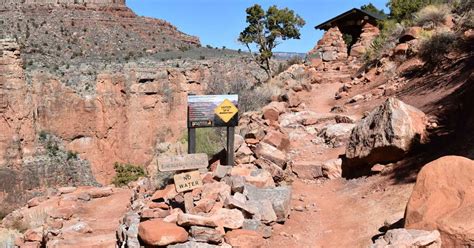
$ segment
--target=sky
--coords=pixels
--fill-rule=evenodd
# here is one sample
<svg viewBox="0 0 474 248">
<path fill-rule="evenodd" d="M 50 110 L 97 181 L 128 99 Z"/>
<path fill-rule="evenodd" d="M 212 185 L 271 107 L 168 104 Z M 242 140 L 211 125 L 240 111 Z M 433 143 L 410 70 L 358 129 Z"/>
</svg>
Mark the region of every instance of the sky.
<svg viewBox="0 0 474 248">
<path fill-rule="evenodd" d="M 294 52 L 305 53 L 312 49 L 316 43 L 322 36 L 323 32 L 319 30 L 314 29 L 315 26 L 352 8 L 361 6 L 370 2 L 380 9 L 384 9 L 387 14 L 388 10 L 385 6 L 387 0 L 259 0 L 166 0 L 127 0 L 127 4 L 137 15 L 163 19 L 173 24 L 182 32 L 199 37 L 203 46 L 209 45 L 220 48 L 224 46 L 231 49 L 239 49 L 246 50 L 246 47 L 239 43 L 237 39 L 240 33 L 246 26 L 246 16 L 245 9 L 255 4 L 259 4 L 266 10 L 270 5 L 275 5 L 279 8 L 287 7 L 293 10 L 305 20 L 306 24 L 301 30 L 301 36 L 299 40 L 287 40 L 282 42 L 274 51 L 285 52 Z"/>
</svg>

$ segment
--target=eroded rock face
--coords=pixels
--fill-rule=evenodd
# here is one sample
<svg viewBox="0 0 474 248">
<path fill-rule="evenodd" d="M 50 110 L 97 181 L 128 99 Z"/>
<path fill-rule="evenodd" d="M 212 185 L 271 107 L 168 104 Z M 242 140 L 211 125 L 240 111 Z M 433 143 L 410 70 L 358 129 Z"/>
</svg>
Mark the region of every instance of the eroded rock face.
<svg viewBox="0 0 474 248">
<path fill-rule="evenodd" d="M 418 175 L 414 189 L 407 206 L 405 216 L 405 228 L 411 228 L 429 230 L 439 230 L 443 242 L 443 246 L 448 247 L 468 247 L 474 245 L 474 222 L 469 220 L 474 220 L 474 161 L 463 157 L 453 156 L 447 156 L 438 159 L 424 166 Z"/>
<path fill-rule="evenodd" d="M 372 165 L 376 163 L 384 163 L 397 161 L 404 157 L 405 153 L 409 151 L 413 144 L 422 140 L 425 138 L 425 114 L 421 111 L 394 98 L 389 98 L 383 104 L 372 111 L 367 117 L 363 119 L 356 125 L 352 131 L 348 145 L 346 148 L 346 155 L 349 165 Z"/>
</svg>

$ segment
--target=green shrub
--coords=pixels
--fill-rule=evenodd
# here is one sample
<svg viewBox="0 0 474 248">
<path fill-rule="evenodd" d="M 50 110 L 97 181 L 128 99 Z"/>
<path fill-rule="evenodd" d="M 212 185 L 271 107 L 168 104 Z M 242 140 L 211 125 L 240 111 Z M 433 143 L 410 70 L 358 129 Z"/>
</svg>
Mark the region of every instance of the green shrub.
<svg viewBox="0 0 474 248">
<path fill-rule="evenodd" d="M 114 166 L 114 169 L 116 173 L 112 181 L 113 184 L 120 187 L 126 185 L 130 182 L 138 180 L 141 177 L 145 177 L 146 173 L 143 167 L 139 166 L 136 166 L 128 163 L 124 164 L 116 162 Z"/>
<path fill-rule="evenodd" d="M 445 3 L 450 1 L 448 0 L 391 0 L 387 3 L 387 7 L 389 7 L 390 11 L 391 18 L 393 18 L 400 22 L 404 20 L 408 20 L 412 18 L 414 13 L 415 13 L 424 7 L 431 4 L 440 4 Z"/>
<path fill-rule="evenodd" d="M 444 4 L 440 5 L 429 5 L 425 7 L 420 10 L 415 14 L 414 23 L 419 26 L 423 26 L 427 24 L 432 23 L 435 25 L 438 25 L 443 23 L 447 15 L 451 13 L 451 9 L 448 5 Z"/>
<path fill-rule="evenodd" d="M 455 33 L 451 32 L 445 32 L 436 34 L 425 40 L 421 43 L 419 51 L 419 55 L 422 60 L 425 61 L 428 66 L 436 66 L 440 62 L 441 62 L 445 55 L 456 46 L 457 37 Z"/>
</svg>

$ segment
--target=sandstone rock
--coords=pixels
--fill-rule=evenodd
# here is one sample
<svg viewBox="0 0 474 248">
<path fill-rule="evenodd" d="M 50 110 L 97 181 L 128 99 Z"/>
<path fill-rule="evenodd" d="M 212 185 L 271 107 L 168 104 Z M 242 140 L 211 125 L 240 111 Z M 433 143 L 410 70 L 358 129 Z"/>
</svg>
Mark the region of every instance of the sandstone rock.
<svg viewBox="0 0 474 248">
<path fill-rule="evenodd" d="M 339 123 L 335 124 L 329 125 L 325 127 L 319 132 L 318 136 L 323 138 L 324 139 L 326 144 L 334 148 L 336 148 L 345 145 L 345 144 L 348 140 L 351 134 L 352 129 L 355 127 L 355 124 L 345 123 Z"/>
<path fill-rule="evenodd" d="M 59 189 L 58 187 L 58 192 L 61 194 L 68 194 L 73 192 L 78 188 L 76 187 L 60 187 Z"/>
<path fill-rule="evenodd" d="M 469 221 L 474 218 L 474 180 L 474 161 L 468 159 L 463 157 L 453 156 L 447 156 L 438 159 L 425 165 L 418 175 L 416 183 L 406 209 L 405 218 L 405 227 L 408 228 L 431 230 L 437 229 L 441 234 L 441 238 L 445 247 L 467 247 L 474 244 L 474 221 Z"/>
<path fill-rule="evenodd" d="M 202 188 L 201 198 L 204 199 L 211 199 L 215 201 L 219 199 L 223 200 L 228 196 L 231 194 L 231 187 L 224 182 L 214 182 L 216 183 L 212 183 L 204 184 Z"/>
<path fill-rule="evenodd" d="M 237 151 L 244 142 L 244 138 L 240 135 L 239 134 L 235 134 L 234 137 L 234 151 Z"/>
<path fill-rule="evenodd" d="M 287 157 L 285 153 L 277 148 L 271 145 L 264 142 L 260 142 L 257 146 L 255 150 L 255 155 L 256 153 L 257 158 L 263 158 L 273 162 L 282 168 L 284 168 L 285 165 L 287 161 Z"/>
<path fill-rule="evenodd" d="M 300 179 L 309 179 L 309 180 L 317 178 L 323 176 L 321 162 L 317 161 L 302 161 L 296 160 L 298 161 L 293 161 L 291 168 L 292 172 L 296 174 Z"/>
<path fill-rule="evenodd" d="M 21 248 L 39 248 L 41 247 L 41 243 L 36 241 L 37 242 L 26 242 L 19 247 Z"/>
<path fill-rule="evenodd" d="M 264 243 L 264 241 L 262 235 L 256 231 L 239 229 L 240 230 L 234 230 L 226 233 L 225 237 L 225 241 L 233 247 L 246 248 L 258 248 L 263 247 Z"/>
<path fill-rule="evenodd" d="M 255 164 L 257 165 L 264 170 L 270 173 L 272 177 L 274 182 L 279 182 L 283 181 L 285 176 L 284 173 L 283 169 L 274 163 L 268 160 L 262 158 L 255 160 Z"/>
<path fill-rule="evenodd" d="M 408 44 L 406 43 L 400 43 L 402 44 L 398 44 L 394 49 L 394 54 L 397 55 L 405 55 L 407 52 L 409 48 Z"/>
<path fill-rule="evenodd" d="M 290 145 L 290 141 L 288 135 L 282 133 L 277 131 L 271 130 L 267 132 L 267 133 L 263 140 L 263 142 L 267 143 L 279 149 L 279 150 L 284 151 L 288 150 Z"/>
<path fill-rule="evenodd" d="M 215 243 L 219 243 L 223 240 L 224 234 L 214 228 L 202 227 L 196 226 L 192 226 L 190 230 L 191 237 L 196 241 L 200 242 Z"/>
<path fill-rule="evenodd" d="M 322 163 L 322 171 L 324 176 L 330 179 L 342 178 L 342 159 L 338 158 L 339 159 L 334 159 L 326 161 Z"/>
<path fill-rule="evenodd" d="M 26 231 L 24 235 L 24 239 L 25 241 L 34 242 L 42 242 L 43 240 L 43 236 L 44 236 L 43 232 L 43 228 L 41 227 L 34 229 L 30 229 Z"/>
<path fill-rule="evenodd" d="M 385 103 L 375 109 L 366 117 L 360 121 L 352 131 L 349 142 L 346 149 L 346 156 L 350 165 L 365 164 L 372 165 L 376 163 L 384 163 L 397 161 L 402 158 L 412 145 L 424 139 L 425 135 L 425 114 L 419 110 L 400 101 L 394 98 L 389 98 Z"/>
<path fill-rule="evenodd" d="M 244 219 L 242 212 L 236 209 L 227 209 L 221 208 L 223 209 L 218 209 L 212 216 L 212 218 L 218 226 L 231 229 L 237 229 L 242 227 Z"/>
<path fill-rule="evenodd" d="M 266 224 L 268 224 L 277 221 L 277 217 L 275 212 L 271 201 L 267 199 L 264 199 L 260 200 L 251 200 L 247 202 L 249 206 L 253 207 L 256 211 L 253 217 L 255 219 L 257 219 Z"/>
<path fill-rule="evenodd" d="M 224 177 L 229 174 L 232 168 L 232 166 L 228 166 L 218 165 L 217 166 L 214 172 L 213 171 L 213 176 L 219 179 L 223 178 Z"/>
<path fill-rule="evenodd" d="M 112 188 L 108 187 L 103 187 L 105 188 L 95 188 L 90 190 L 89 189 L 87 193 L 93 198 L 100 198 L 110 196 L 113 192 Z"/>
<path fill-rule="evenodd" d="M 255 206 L 248 204 L 247 203 L 246 198 L 244 201 L 237 199 L 233 196 L 228 196 L 224 202 L 224 206 L 227 208 L 232 209 L 236 208 L 246 212 L 247 213 L 251 215 L 258 213 L 258 208 Z"/>
<path fill-rule="evenodd" d="M 270 238 L 272 234 L 272 228 L 273 227 L 262 224 L 261 221 L 253 219 L 246 219 L 244 222 L 242 229 L 247 230 L 251 230 L 256 231 L 262 234 L 264 238 Z"/>
<path fill-rule="evenodd" d="M 189 242 L 179 244 L 171 245 L 167 246 L 167 248 L 231 248 L 230 246 L 228 247 L 221 245 L 214 245 L 206 243 L 191 241 L 187 241 Z"/>
<path fill-rule="evenodd" d="M 160 202 L 166 201 L 173 198 L 178 194 L 174 185 L 167 185 L 164 189 L 156 191 L 151 197 L 152 202 L 153 201 Z"/>
<path fill-rule="evenodd" d="M 420 33 L 422 32 L 422 28 L 420 27 L 418 27 L 414 26 L 416 27 L 411 27 L 406 30 L 401 36 L 399 39 L 400 42 L 403 43 L 411 40 L 416 39 L 420 37 Z"/>
<path fill-rule="evenodd" d="M 144 243 L 148 245 L 161 246 L 165 246 L 170 244 L 186 242 L 188 238 L 188 234 L 185 229 L 174 224 L 155 219 L 156 220 L 151 220 L 140 223 L 139 228 L 139 236 Z"/>
<path fill-rule="evenodd" d="M 383 236 L 378 238 L 375 242 L 370 248 L 434 248 L 441 248 L 440 232 L 436 231 L 429 231 L 409 229 L 394 229 L 389 231 Z"/>
<path fill-rule="evenodd" d="M 284 102 L 274 102 L 276 101 L 272 102 L 266 106 L 262 108 L 263 116 L 264 119 L 274 121 L 278 121 L 279 117 L 280 114 L 284 112 L 285 112 L 286 107 Z"/>
<path fill-rule="evenodd" d="M 270 189 L 261 189 L 250 185 L 246 185 L 244 189 L 244 194 L 248 196 L 249 201 L 254 201 L 269 200 L 272 204 L 274 210 L 277 216 L 277 222 L 284 222 L 288 217 L 290 212 L 291 194 L 291 188 L 286 186 L 282 186 Z"/>
</svg>

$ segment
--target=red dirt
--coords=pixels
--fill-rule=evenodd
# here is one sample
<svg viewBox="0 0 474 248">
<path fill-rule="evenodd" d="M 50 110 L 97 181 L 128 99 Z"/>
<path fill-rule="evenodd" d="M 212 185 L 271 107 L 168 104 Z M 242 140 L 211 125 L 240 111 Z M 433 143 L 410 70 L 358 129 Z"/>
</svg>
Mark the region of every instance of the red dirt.
<svg viewBox="0 0 474 248">
<path fill-rule="evenodd" d="M 474 90 L 471 84 L 473 66 L 470 58 L 453 62 L 435 72 L 421 73 L 426 76 L 412 78 L 394 95 L 439 120 L 440 129 L 431 132 L 431 139 L 429 143 L 416 150 L 404 160 L 392 165 L 390 172 L 380 175 L 349 180 L 343 179 L 319 181 L 304 181 L 297 179 L 293 182 L 293 193 L 292 208 L 298 209 L 308 205 L 308 209 L 302 211 L 292 210 L 289 220 L 283 225 L 278 224 L 274 226 L 273 236 L 267 240 L 265 247 L 368 247 L 372 242 L 372 238 L 382 233 L 379 229 L 383 227 L 385 222 L 394 223 L 403 218 L 405 208 L 413 187 L 417 172 L 425 164 L 434 159 L 451 153 L 469 157 L 474 156 L 473 147 L 474 140 L 465 133 L 471 133 L 474 122 L 472 117 L 473 111 L 466 107 L 471 103 Z M 371 84 L 355 86 L 350 93 L 350 97 L 336 101 L 333 94 L 343 85 L 339 83 L 314 85 L 312 92 L 299 93 L 307 109 L 316 112 L 328 112 L 335 104 L 342 105 L 354 95 L 370 91 L 378 87 L 379 83 L 375 82 Z M 313 149 L 311 145 L 306 144 L 298 151 L 309 160 L 333 159 L 345 152 L 340 148 L 322 152 Z M 380 96 L 366 102 L 345 105 L 350 116 L 361 116 L 363 112 L 372 109 L 389 96 Z M 467 115 L 462 115 L 459 110 L 467 111 Z"/>
</svg>

